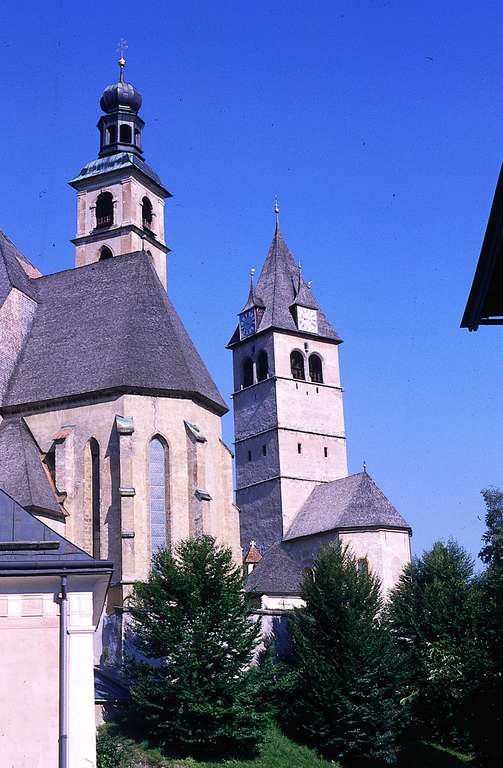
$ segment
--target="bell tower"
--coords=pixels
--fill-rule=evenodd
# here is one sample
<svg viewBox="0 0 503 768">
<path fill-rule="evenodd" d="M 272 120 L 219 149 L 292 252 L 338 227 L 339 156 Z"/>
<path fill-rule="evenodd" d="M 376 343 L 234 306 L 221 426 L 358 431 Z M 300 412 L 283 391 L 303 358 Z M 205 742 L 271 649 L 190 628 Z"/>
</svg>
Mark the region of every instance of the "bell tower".
<svg viewBox="0 0 503 768">
<path fill-rule="evenodd" d="M 152 255 L 158 275 L 165 288 L 167 283 L 166 268 L 166 256 L 170 249 L 165 244 L 164 225 L 164 200 L 171 196 L 156 173 L 143 161 L 142 134 L 145 123 L 138 114 L 142 104 L 142 97 L 138 90 L 124 79 L 125 59 L 119 59 L 119 81 L 104 90 L 100 103 L 103 113 L 97 124 L 100 136 L 99 157 L 87 164 L 70 184 L 77 192 L 77 233 L 73 242 L 76 248 L 76 266 L 80 267 L 100 260 L 147 249 Z"/>
<path fill-rule="evenodd" d="M 315 486 L 347 475 L 346 445 L 338 349 L 341 340 L 320 308 L 282 236 L 276 206 L 276 227 L 273 240 L 256 286 L 252 279 L 247 302 L 239 314 L 239 324 L 228 345 L 233 354 L 234 382 L 233 402 L 235 429 L 236 482 L 236 503 L 240 510 L 241 546 L 246 553 L 252 539 L 262 555 L 273 545 L 282 540 L 300 509 Z"/>
</svg>

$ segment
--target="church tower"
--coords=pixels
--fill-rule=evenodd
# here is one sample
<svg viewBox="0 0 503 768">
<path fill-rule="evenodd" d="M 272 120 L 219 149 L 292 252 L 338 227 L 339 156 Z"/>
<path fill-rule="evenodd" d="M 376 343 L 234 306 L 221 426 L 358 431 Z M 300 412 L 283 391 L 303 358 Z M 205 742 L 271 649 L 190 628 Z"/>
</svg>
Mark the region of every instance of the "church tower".
<svg viewBox="0 0 503 768">
<path fill-rule="evenodd" d="M 151 254 L 161 281 L 166 288 L 166 255 L 169 250 L 165 244 L 164 227 L 164 200 L 171 196 L 162 184 L 157 174 L 144 162 L 142 143 L 143 121 L 138 114 L 143 100 L 138 90 L 124 79 L 125 60 L 121 57 L 119 81 L 105 89 L 100 101 L 103 113 L 97 124 L 100 136 L 99 158 L 87 164 L 70 184 L 77 192 L 77 231 L 75 239 L 77 267 L 105 259 L 147 249 Z"/>
<path fill-rule="evenodd" d="M 342 391 L 340 379 L 338 347 L 341 340 L 321 310 L 283 238 L 279 226 L 279 210 L 276 205 L 276 227 L 272 243 L 256 286 L 252 274 L 248 300 L 239 314 L 239 324 L 228 346 L 233 351 L 236 472 L 236 502 L 240 510 L 241 544 L 245 554 L 252 539 L 261 553 L 282 540 L 302 506 L 316 485 L 347 476 L 347 464 Z"/>
</svg>

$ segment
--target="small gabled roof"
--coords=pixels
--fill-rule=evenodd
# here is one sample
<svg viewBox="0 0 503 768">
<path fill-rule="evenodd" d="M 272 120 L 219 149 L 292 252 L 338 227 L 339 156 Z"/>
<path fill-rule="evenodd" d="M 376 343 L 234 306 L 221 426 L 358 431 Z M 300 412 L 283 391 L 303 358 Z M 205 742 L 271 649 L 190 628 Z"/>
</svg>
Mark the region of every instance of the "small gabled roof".
<svg viewBox="0 0 503 768">
<path fill-rule="evenodd" d="M 120 256 L 36 279 L 38 305 L 30 332 L 8 386 L 3 403 L 4 408 L 71 398 L 98 392 L 115 391 L 192 398 L 204 403 L 221 414 L 228 410 L 225 404 L 158 278 L 150 254 L 145 251 Z"/>
<path fill-rule="evenodd" d="M 54 488 L 43 465 L 41 452 L 32 434 L 23 418 L 5 418 L 0 424 L 0 488 L 14 498 L 19 505 L 34 512 L 46 512 L 60 517 L 64 514 L 57 500 Z"/>
<path fill-rule="evenodd" d="M 285 541 L 339 529 L 386 527 L 410 530 L 409 525 L 377 486 L 368 473 L 366 471 L 315 486 L 284 538 Z"/>
<path fill-rule="evenodd" d="M 9 294 L 11 289 L 15 288 L 34 300 L 37 298 L 36 289 L 34 284 L 27 272 L 31 269 L 36 273 L 35 269 L 19 251 L 9 238 L 0 230 L 0 307 Z"/>
<path fill-rule="evenodd" d="M 318 309 L 318 336 L 327 339 L 340 342 L 340 338 L 328 320 L 319 307 L 310 289 L 303 279 L 300 270 L 288 248 L 277 225 L 271 245 L 255 289 L 255 295 L 261 299 L 265 307 L 257 332 L 271 328 L 299 333 L 291 309 L 295 303 L 300 303 L 304 306 Z M 240 340 L 238 328 L 228 344 L 232 346 Z M 301 291 L 302 302 L 296 301 Z"/>
<path fill-rule="evenodd" d="M 482 246 L 471 289 L 461 323 L 461 327 L 476 331 L 479 325 L 503 324 L 503 165 L 502 165 Z"/>
</svg>

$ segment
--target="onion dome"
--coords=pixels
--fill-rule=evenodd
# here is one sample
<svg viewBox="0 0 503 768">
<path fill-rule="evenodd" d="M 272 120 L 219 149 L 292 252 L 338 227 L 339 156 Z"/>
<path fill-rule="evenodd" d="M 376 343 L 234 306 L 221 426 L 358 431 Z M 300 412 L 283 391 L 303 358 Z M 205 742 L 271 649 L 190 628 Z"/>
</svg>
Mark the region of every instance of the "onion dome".
<svg viewBox="0 0 503 768">
<path fill-rule="evenodd" d="M 125 61 L 122 57 L 119 61 L 120 71 L 120 77 L 119 82 L 108 86 L 104 91 L 100 100 L 100 105 L 103 111 L 108 114 L 118 109 L 131 111 L 136 114 L 140 109 L 142 102 L 142 97 L 138 90 L 131 84 L 124 81 L 124 71 Z"/>
</svg>

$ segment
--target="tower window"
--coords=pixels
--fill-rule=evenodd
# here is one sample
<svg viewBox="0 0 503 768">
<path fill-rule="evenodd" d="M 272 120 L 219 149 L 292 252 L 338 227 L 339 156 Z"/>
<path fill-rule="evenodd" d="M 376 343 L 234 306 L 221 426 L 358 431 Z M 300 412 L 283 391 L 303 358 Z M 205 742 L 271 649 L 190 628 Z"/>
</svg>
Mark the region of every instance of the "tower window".
<svg viewBox="0 0 503 768">
<path fill-rule="evenodd" d="M 150 514 L 151 554 L 166 546 L 168 538 L 167 532 L 168 524 L 167 504 L 168 496 L 168 473 L 169 469 L 168 458 L 168 448 L 164 441 L 159 435 L 150 440 L 149 451 L 149 494 Z"/>
<path fill-rule="evenodd" d="M 120 143 L 132 144 L 132 131 L 131 126 L 126 124 L 122 124 L 119 129 Z"/>
<path fill-rule="evenodd" d="M 265 456 L 267 455 L 267 450 L 266 445 L 263 445 L 262 448 L 262 455 Z"/>
<path fill-rule="evenodd" d="M 135 145 L 139 147 L 140 147 L 141 143 L 141 138 L 140 140 L 141 135 L 139 130 L 137 129 L 136 128 L 134 133 L 135 141 Z"/>
<path fill-rule="evenodd" d="M 313 353 L 309 357 L 309 375 L 312 382 L 323 383 L 322 363 L 321 359 L 318 355 Z"/>
<path fill-rule="evenodd" d="M 243 387 L 247 387 L 251 386 L 254 382 L 253 381 L 253 363 L 252 358 L 248 357 L 244 360 L 243 367 Z"/>
<path fill-rule="evenodd" d="M 249 463 L 252 459 L 252 455 L 251 450 L 248 450 L 248 455 L 247 453 L 248 459 Z"/>
<path fill-rule="evenodd" d="M 304 358 L 300 352 L 295 350 L 291 353 L 290 358 L 291 368 L 291 372 L 294 379 L 298 379 L 305 380 Z"/>
<path fill-rule="evenodd" d="M 297 447 L 298 454 L 301 454 L 302 452 L 302 445 L 303 444 L 299 443 L 298 442 Z"/>
<path fill-rule="evenodd" d="M 110 248 L 106 246 L 102 246 L 100 250 L 99 251 L 99 261 L 109 259 L 113 257 L 113 254 Z"/>
<path fill-rule="evenodd" d="M 326 447 L 324 447 L 324 457 L 327 458 L 328 456 L 328 448 Z"/>
<path fill-rule="evenodd" d="M 109 192 L 102 192 L 98 197 L 96 203 L 96 224 L 97 228 L 103 228 L 113 225 L 114 215 L 113 195 Z"/>
<path fill-rule="evenodd" d="M 262 350 L 258 355 L 257 368 L 257 380 L 261 381 L 265 380 L 268 376 L 269 371 L 268 366 L 268 356 L 266 351 Z"/>
<path fill-rule="evenodd" d="M 143 227 L 149 230 L 153 229 L 152 228 L 153 216 L 153 211 L 152 204 L 148 197 L 143 197 L 141 206 L 142 208 L 142 219 Z"/>
<path fill-rule="evenodd" d="M 117 129 L 115 125 L 112 125 L 108 127 L 108 143 L 111 144 L 116 143 L 117 139 Z"/>
</svg>

